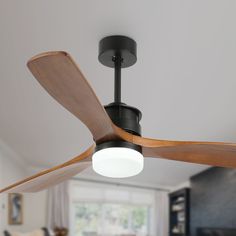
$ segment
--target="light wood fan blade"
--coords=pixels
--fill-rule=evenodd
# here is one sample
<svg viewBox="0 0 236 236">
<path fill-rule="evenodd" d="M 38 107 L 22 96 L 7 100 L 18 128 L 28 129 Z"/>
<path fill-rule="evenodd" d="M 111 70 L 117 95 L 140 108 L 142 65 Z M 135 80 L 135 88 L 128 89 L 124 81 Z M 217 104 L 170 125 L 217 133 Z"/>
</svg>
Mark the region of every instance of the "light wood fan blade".
<svg viewBox="0 0 236 236">
<path fill-rule="evenodd" d="M 138 136 L 130 134 L 116 127 L 116 131 L 123 140 L 142 146 L 142 151 L 144 156 L 149 157 L 158 158 L 162 158 L 172 160 L 187 162 L 215 166 L 232 168 L 236 168 L 236 144 L 232 143 L 214 142 L 206 142 L 178 141 L 158 140 L 145 138 Z"/>
<path fill-rule="evenodd" d="M 60 183 L 68 179 L 81 172 L 87 168 L 91 165 L 91 159 L 95 146 L 95 144 L 88 149 L 80 155 L 65 163 L 52 168 L 41 172 L 25 179 L 16 183 L 5 188 L 0 190 L 0 193 L 7 192 L 5 193 L 15 192 L 13 193 L 28 192 L 35 192 L 40 191 L 49 187 Z"/>
<path fill-rule="evenodd" d="M 91 132 L 95 141 L 98 142 L 114 139 L 116 136 L 114 132 L 113 125 L 104 108 L 99 101 L 93 90 L 74 61 L 68 53 L 60 51 L 54 51 L 40 54 L 34 57 L 27 63 L 28 67 L 34 76 L 50 95 L 69 111 L 82 121 L 87 126 Z"/>
</svg>

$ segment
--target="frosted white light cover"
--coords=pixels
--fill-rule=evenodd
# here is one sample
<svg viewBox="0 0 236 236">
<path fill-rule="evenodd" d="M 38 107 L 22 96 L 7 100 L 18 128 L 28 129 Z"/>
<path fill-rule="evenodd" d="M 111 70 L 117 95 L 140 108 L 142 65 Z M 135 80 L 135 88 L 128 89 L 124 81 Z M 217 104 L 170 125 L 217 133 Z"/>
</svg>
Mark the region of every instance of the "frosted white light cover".
<svg viewBox="0 0 236 236">
<path fill-rule="evenodd" d="M 103 176 L 115 178 L 119 178 L 130 177 L 139 174 L 143 169 L 144 162 L 143 155 L 139 152 L 133 149 L 128 148 L 124 147 L 112 147 L 104 149 L 98 151 L 93 154 L 92 161 L 94 171 Z"/>
</svg>

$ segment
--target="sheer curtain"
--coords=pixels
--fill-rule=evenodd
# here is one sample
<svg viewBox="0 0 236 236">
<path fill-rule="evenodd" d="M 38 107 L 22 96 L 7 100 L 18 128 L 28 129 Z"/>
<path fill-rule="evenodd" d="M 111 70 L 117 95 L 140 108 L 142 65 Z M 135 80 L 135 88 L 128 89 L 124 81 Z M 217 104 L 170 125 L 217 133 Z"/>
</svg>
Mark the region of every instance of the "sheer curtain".
<svg viewBox="0 0 236 236">
<path fill-rule="evenodd" d="M 69 183 L 70 182 L 66 181 L 62 183 L 53 187 L 48 190 L 48 206 L 47 211 L 48 209 L 47 220 L 47 227 L 50 229 L 54 229 L 55 227 L 64 228 L 69 228 Z"/>
<path fill-rule="evenodd" d="M 157 236 L 166 236 L 168 235 L 169 217 L 169 206 L 168 197 L 168 193 L 164 191 L 156 191 L 155 196 L 155 217 L 156 221 L 155 230 Z"/>
</svg>

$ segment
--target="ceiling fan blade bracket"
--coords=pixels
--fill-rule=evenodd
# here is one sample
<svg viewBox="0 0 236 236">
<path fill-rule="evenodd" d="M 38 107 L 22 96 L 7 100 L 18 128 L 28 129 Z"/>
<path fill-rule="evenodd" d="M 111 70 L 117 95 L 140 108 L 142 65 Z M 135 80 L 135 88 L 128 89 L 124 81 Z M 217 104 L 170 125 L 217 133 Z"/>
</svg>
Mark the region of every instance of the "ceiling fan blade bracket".
<svg viewBox="0 0 236 236">
<path fill-rule="evenodd" d="M 129 106 L 123 103 L 112 103 L 106 106 L 105 105 L 105 109 L 110 118 L 115 125 L 124 130 L 133 134 L 141 136 L 141 127 L 139 123 L 142 117 L 142 114 L 137 108 Z"/>
</svg>

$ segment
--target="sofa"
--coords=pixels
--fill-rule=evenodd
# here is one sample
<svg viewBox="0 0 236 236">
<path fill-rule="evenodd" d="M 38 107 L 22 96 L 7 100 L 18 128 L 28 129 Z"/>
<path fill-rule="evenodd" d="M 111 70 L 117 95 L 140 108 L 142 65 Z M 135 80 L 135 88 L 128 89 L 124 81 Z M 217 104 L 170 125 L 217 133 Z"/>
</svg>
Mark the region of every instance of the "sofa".
<svg viewBox="0 0 236 236">
<path fill-rule="evenodd" d="M 44 227 L 38 230 L 35 230 L 35 231 L 23 234 L 23 233 L 14 232 L 10 232 L 6 230 L 4 232 L 4 236 L 25 236 L 23 235 L 28 236 L 40 236 L 38 235 L 43 236 L 50 236 L 49 230 L 46 228 Z"/>
</svg>

